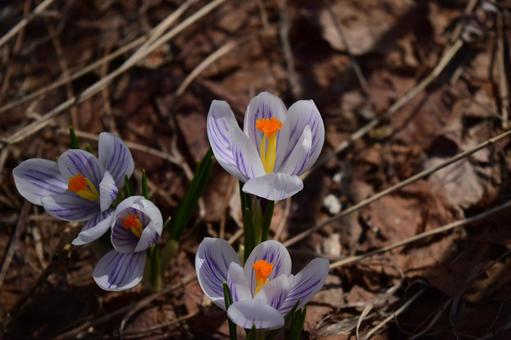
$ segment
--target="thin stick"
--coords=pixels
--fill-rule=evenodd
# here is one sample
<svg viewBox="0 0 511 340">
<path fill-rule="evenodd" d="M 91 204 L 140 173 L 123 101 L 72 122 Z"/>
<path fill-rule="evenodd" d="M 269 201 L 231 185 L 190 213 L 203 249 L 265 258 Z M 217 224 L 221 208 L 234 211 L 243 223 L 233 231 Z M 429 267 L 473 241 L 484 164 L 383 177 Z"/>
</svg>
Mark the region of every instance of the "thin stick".
<svg viewBox="0 0 511 340">
<path fill-rule="evenodd" d="M 135 65 L 156 49 L 168 41 L 172 39 L 184 30 L 204 16 L 226 1 L 227 0 L 216 0 L 203 7 L 185 20 L 169 32 L 158 39 L 151 45 L 142 51 L 136 53 L 122 64 L 119 68 L 113 71 L 103 78 L 87 88 L 86 90 L 76 97 L 71 98 L 56 107 L 41 118 L 7 137 L 5 141 L 9 144 L 13 144 L 22 140 L 43 128 L 50 123 L 51 120 L 72 106 L 81 103 L 94 95 L 100 91 L 112 81 Z"/>
<path fill-rule="evenodd" d="M 498 39 L 497 44 L 497 57 L 499 84 L 499 92 L 501 110 L 502 124 L 502 129 L 507 129 L 509 126 L 509 108 L 510 102 L 509 93 L 505 63 L 505 38 L 503 14 L 501 11 L 498 11 L 497 16 L 497 35 Z"/>
<path fill-rule="evenodd" d="M 25 201 L 21 209 L 16 227 L 14 232 L 10 240 L 9 245 L 4 255 L 0 272 L 0 288 L 4 280 L 7 272 L 10 265 L 20 238 L 26 226 L 28 214 L 30 210 L 31 204 L 27 201 Z"/>
<path fill-rule="evenodd" d="M 53 83 L 34 92 L 26 96 L 0 107 L 0 113 L 6 112 L 14 107 L 21 105 L 33 99 L 41 96 L 86 74 L 93 71 L 98 68 L 109 63 L 109 62 L 139 46 L 149 39 L 156 36 L 160 30 L 164 22 L 167 28 L 170 24 L 170 17 L 175 22 L 189 7 L 195 0 L 189 0 L 184 3 L 177 9 L 166 19 L 147 34 L 132 41 L 113 52 L 100 59 L 99 60 L 80 69 L 68 77 L 64 76 Z"/>
<path fill-rule="evenodd" d="M 356 204 L 319 224 L 306 230 L 290 239 L 284 243 L 285 246 L 289 246 L 296 243 L 316 231 L 335 221 L 367 206 L 371 203 L 385 196 L 395 192 L 406 186 L 430 175 L 441 169 L 446 167 L 458 161 L 468 157 L 476 152 L 493 145 L 497 142 L 511 135 L 511 130 L 509 130 L 492 138 L 491 138 L 475 147 L 460 153 L 437 165 L 433 166 L 410 177 L 393 186 L 382 191 Z"/>
<path fill-rule="evenodd" d="M 317 161 L 314 167 L 303 175 L 302 178 L 306 178 L 311 173 L 319 168 L 339 153 L 343 151 L 351 145 L 355 141 L 361 138 L 374 128 L 384 119 L 393 115 L 434 81 L 442 72 L 447 66 L 463 45 L 463 41 L 459 39 L 454 43 L 452 47 L 447 50 L 437 65 L 430 74 L 398 100 L 382 115 L 373 119 L 349 137 L 348 140 L 342 142 L 338 147 L 327 154 Z"/>
<path fill-rule="evenodd" d="M 426 290 L 427 289 L 423 288 L 416 293 L 409 299 L 398 309 L 392 313 L 387 317 L 380 323 L 375 327 L 366 335 L 366 339 L 370 339 L 372 335 L 373 335 L 390 321 L 408 309 L 412 303 L 420 297 Z"/>
<path fill-rule="evenodd" d="M 21 30 L 31 21 L 39 14 L 45 10 L 49 6 L 55 1 L 53 0 L 45 0 L 37 6 L 32 13 L 21 20 L 8 32 L 0 38 L 0 48 Z"/>
<path fill-rule="evenodd" d="M 388 252 L 394 249 L 402 247 L 420 240 L 458 228 L 466 226 L 482 220 L 492 215 L 511 207 L 511 201 L 495 207 L 475 216 L 463 219 L 450 223 L 438 228 L 416 235 L 382 248 L 359 255 L 351 256 L 339 261 L 334 262 L 330 265 L 330 269 L 332 269 L 354 263 L 373 256 Z"/>
<path fill-rule="evenodd" d="M 217 60 L 223 56 L 228 53 L 233 49 L 238 46 L 238 42 L 234 41 L 228 42 L 211 54 L 198 65 L 194 68 L 192 72 L 186 77 L 179 87 L 176 92 L 176 96 L 181 96 L 188 87 L 193 81 L 196 77 Z"/>
</svg>

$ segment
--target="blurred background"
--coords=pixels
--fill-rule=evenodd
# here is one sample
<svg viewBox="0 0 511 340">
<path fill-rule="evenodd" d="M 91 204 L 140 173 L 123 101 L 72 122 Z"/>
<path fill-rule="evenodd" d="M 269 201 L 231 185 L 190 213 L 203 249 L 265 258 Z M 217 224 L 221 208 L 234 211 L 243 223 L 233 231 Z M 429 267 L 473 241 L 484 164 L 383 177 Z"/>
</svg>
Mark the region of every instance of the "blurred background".
<svg viewBox="0 0 511 340">
<path fill-rule="evenodd" d="M 205 123 L 211 99 L 228 100 L 241 123 L 248 100 L 264 89 L 280 96 L 288 107 L 298 99 L 313 99 L 325 120 L 326 142 L 319 164 L 307 175 L 304 191 L 276 205 L 271 236 L 290 245 L 295 273 L 316 255 L 328 257 L 334 265 L 324 288 L 309 305 L 305 329 L 308 338 L 335 339 L 365 338 L 504 339 L 511 337 L 511 269 L 510 186 L 511 149 L 507 137 L 438 171 L 432 171 L 370 204 L 355 205 L 424 170 L 430 169 L 508 130 L 509 124 L 511 5 L 506 1 L 443 0 L 427 1 L 397 0 L 217 0 L 213 1 L 133 0 L 2 0 L 0 4 L 0 321 L 4 338 L 215 338 L 226 338 L 228 331 L 223 312 L 207 303 L 193 276 L 195 250 L 204 236 L 223 237 L 238 245 L 241 223 L 237 182 L 218 166 L 181 243 L 179 253 L 166 270 L 163 292 L 149 293 L 141 286 L 124 293 L 104 293 L 92 281 L 91 272 L 98 258 L 91 247 L 70 247 L 69 242 L 79 225 L 57 221 L 16 194 L 11 170 L 24 159 L 35 157 L 54 159 L 69 146 L 68 127 L 73 125 L 81 141 L 95 148 L 99 131 L 112 131 L 128 142 L 138 168 L 147 170 L 151 195 L 166 217 L 172 216 L 187 189 L 195 166 L 208 150 Z M 353 256 L 388 247 L 417 235 L 418 240 L 361 259 Z M 449 231 L 432 235 L 432 231 L 447 224 Z"/>
</svg>

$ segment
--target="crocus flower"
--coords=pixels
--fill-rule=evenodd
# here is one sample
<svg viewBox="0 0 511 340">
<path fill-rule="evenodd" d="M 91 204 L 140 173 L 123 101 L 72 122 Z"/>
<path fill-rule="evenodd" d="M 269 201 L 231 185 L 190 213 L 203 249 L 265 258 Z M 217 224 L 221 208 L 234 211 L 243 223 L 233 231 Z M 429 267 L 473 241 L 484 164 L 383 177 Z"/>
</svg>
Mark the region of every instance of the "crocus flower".
<svg viewBox="0 0 511 340">
<path fill-rule="evenodd" d="M 112 210 L 111 206 L 126 178 L 132 175 L 134 168 L 133 158 L 129 150 L 122 140 L 109 133 L 102 132 L 99 136 L 98 150 L 99 159 L 87 151 L 76 149 L 67 150 L 55 161 L 37 158 L 25 160 L 13 170 L 14 181 L 18 192 L 26 199 L 32 203 L 44 207 L 45 211 L 54 217 L 61 220 L 86 222 L 81 232 L 73 242 L 74 246 L 94 241 L 107 231 L 110 224 Z"/>
<path fill-rule="evenodd" d="M 327 259 L 319 258 L 314 259 L 296 275 L 291 275 L 291 260 L 287 249 L 279 242 L 272 240 L 264 241 L 255 247 L 242 268 L 239 259 L 234 250 L 225 240 L 217 238 L 205 238 L 201 243 L 196 254 L 195 265 L 199 283 L 204 293 L 219 307 L 225 310 L 223 284 L 227 283 L 231 293 L 233 302 L 227 310 L 228 317 L 239 326 L 249 329 L 255 326 L 256 329 L 275 329 L 284 326 L 284 318 L 294 307 L 303 308 L 313 295 L 321 289 L 328 273 L 329 264 Z"/>
<path fill-rule="evenodd" d="M 244 131 L 241 130 L 228 103 L 224 101 L 214 100 L 210 107 L 207 120 L 207 131 L 209 140 L 216 159 L 225 170 L 246 184 L 242 188 L 244 192 L 275 201 L 287 198 L 303 189 L 303 181 L 298 177 L 312 167 L 320 154 L 324 141 L 324 126 L 320 113 L 312 100 L 300 100 L 293 104 L 287 111 L 283 102 L 277 97 L 267 92 L 262 92 L 251 100 L 247 108 L 244 120 Z"/>
<path fill-rule="evenodd" d="M 147 254 L 147 249 L 158 241 L 162 233 L 163 221 L 161 211 L 150 201 L 141 196 L 131 196 L 119 203 L 112 215 L 111 224 L 111 242 L 114 248 L 100 259 L 93 272 L 93 277 L 95 281 L 103 290 L 118 291 L 132 288 L 142 280 Z"/>
</svg>

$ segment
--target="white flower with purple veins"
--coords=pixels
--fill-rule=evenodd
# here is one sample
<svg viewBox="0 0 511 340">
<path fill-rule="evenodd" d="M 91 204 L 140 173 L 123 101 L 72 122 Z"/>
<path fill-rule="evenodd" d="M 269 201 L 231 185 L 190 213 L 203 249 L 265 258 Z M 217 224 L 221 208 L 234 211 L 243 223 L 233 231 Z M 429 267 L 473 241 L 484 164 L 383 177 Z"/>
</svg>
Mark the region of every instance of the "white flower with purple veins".
<svg viewBox="0 0 511 340">
<path fill-rule="evenodd" d="M 59 220 L 86 222 L 81 232 L 73 242 L 74 245 L 81 245 L 94 241 L 100 237 L 107 231 L 110 224 L 112 211 L 111 206 L 116 197 L 119 190 L 123 187 L 125 178 L 132 175 L 134 168 L 133 158 L 129 150 L 122 140 L 109 133 L 104 132 L 99 135 L 98 151 L 99 159 L 87 151 L 76 149 L 68 150 L 61 155 L 56 162 L 44 159 L 35 158 L 24 161 L 13 170 L 14 181 L 18 192 L 26 199 L 34 204 L 43 206 L 46 212 Z"/>
<path fill-rule="evenodd" d="M 150 201 L 141 196 L 132 196 L 119 203 L 112 215 L 111 224 L 111 242 L 114 248 L 100 259 L 93 272 L 94 280 L 103 290 L 118 291 L 132 288 L 142 280 L 147 254 L 147 249 L 158 242 L 162 233 L 163 223 L 162 215 L 159 209 Z"/>
<path fill-rule="evenodd" d="M 301 100 L 296 102 L 287 111 L 283 102 L 277 97 L 267 92 L 262 92 L 251 100 L 247 108 L 244 120 L 244 132 L 240 129 L 233 113 L 227 102 L 214 100 L 211 105 L 207 120 L 207 133 L 215 157 L 225 170 L 245 183 L 242 191 L 271 200 L 278 201 L 289 197 L 303 189 L 303 183 L 299 176 L 311 168 L 317 159 L 324 143 L 324 126 L 320 113 L 312 100 Z"/>
<path fill-rule="evenodd" d="M 284 326 L 284 318 L 294 307 L 303 308 L 316 292 L 322 288 L 329 270 L 329 263 L 327 259 L 321 258 L 314 259 L 296 275 L 291 275 L 291 260 L 287 249 L 280 243 L 274 240 L 264 241 L 254 248 L 243 267 L 241 265 L 239 259 L 234 250 L 225 240 L 217 238 L 205 238 L 201 243 L 196 254 L 195 265 L 199 283 L 205 294 L 219 307 L 225 310 L 223 284 L 227 283 L 231 293 L 233 302 L 227 310 L 228 317 L 236 324 L 246 329 L 276 329 Z"/>
</svg>

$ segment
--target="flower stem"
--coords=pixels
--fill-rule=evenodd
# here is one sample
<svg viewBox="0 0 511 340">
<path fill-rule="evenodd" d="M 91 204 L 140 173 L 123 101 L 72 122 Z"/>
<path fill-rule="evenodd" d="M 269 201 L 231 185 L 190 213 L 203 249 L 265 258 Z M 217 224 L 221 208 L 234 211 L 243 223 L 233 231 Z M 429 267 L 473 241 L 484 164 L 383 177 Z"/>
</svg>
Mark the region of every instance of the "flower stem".
<svg viewBox="0 0 511 340">
<path fill-rule="evenodd" d="M 223 284 L 224 298 L 226 310 L 226 311 L 232 303 L 232 298 L 230 290 L 227 284 L 225 283 Z M 228 317 L 229 330 L 230 340 L 237 340 L 237 331 L 236 326 Z"/>
<path fill-rule="evenodd" d="M 266 206 L 264 210 L 262 229 L 261 241 L 265 241 L 268 239 L 269 231 L 270 228 L 273 215 L 275 202 L 273 201 L 266 201 Z"/>
</svg>

